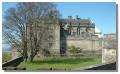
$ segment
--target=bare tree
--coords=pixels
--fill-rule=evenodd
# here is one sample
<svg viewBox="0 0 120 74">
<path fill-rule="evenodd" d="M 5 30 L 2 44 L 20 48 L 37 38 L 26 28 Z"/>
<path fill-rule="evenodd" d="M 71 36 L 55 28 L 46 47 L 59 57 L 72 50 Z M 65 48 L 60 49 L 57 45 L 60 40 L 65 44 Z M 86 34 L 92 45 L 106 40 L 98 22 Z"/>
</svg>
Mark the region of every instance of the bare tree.
<svg viewBox="0 0 120 74">
<path fill-rule="evenodd" d="M 12 8 L 9 8 L 6 12 L 5 19 L 3 23 L 3 35 L 5 36 L 9 43 L 12 47 L 17 49 L 23 56 L 26 61 L 29 60 L 31 62 L 32 62 L 34 57 L 37 53 L 39 49 L 43 49 L 43 45 L 45 49 L 46 47 L 44 46 L 48 45 L 49 41 L 48 43 L 49 36 L 51 32 L 49 32 L 51 26 L 59 25 L 58 24 L 58 22 L 60 15 L 57 9 L 55 4 L 53 3 L 18 3 L 16 7 Z"/>
</svg>

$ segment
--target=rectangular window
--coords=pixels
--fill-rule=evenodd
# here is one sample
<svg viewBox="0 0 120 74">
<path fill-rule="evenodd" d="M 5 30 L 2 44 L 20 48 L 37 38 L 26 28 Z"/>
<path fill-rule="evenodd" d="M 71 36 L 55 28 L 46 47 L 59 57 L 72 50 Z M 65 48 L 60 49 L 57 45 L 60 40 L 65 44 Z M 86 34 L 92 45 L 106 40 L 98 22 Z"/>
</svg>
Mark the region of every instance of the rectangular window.
<svg viewBox="0 0 120 74">
<path fill-rule="evenodd" d="M 75 37 L 76 36 L 76 32 L 73 32 L 73 36 Z"/>
</svg>

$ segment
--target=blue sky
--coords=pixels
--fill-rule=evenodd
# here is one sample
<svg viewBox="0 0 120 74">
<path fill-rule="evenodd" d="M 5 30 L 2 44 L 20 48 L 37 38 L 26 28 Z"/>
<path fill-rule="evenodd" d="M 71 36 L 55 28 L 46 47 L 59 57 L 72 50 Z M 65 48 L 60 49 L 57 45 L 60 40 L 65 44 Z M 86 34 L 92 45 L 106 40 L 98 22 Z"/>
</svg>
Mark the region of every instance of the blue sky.
<svg viewBox="0 0 120 74">
<path fill-rule="evenodd" d="M 73 16 L 74 19 L 76 16 L 77 15 L 79 15 L 80 18 L 89 18 L 96 23 L 96 26 L 101 30 L 103 34 L 109 33 L 113 33 L 116 32 L 116 4 L 113 2 L 109 3 L 111 2 L 105 2 L 107 3 L 103 2 L 101 3 L 99 2 L 100 3 L 93 2 L 95 3 L 91 2 L 85 2 L 87 3 L 83 2 L 80 3 L 76 2 L 78 3 L 74 2 L 65 2 L 67 3 L 62 2 L 60 3 L 56 3 L 57 5 L 58 10 L 59 10 L 62 16 L 62 18 L 67 18 L 67 16 Z M 15 7 L 16 3 L 15 3 L 6 2 L 2 4 L 3 8 L 2 6 L 3 10 L 3 15 L 5 14 L 5 10 L 10 7 Z"/>
<path fill-rule="evenodd" d="M 70 15 L 74 17 L 75 19 L 76 15 L 79 15 L 80 18 L 91 18 L 92 22 L 93 20 L 94 22 L 98 28 L 102 31 L 103 34 L 116 32 L 116 4 L 114 3 L 57 3 L 58 5 L 58 10 L 59 8 L 61 15 L 62 13 L 63 18 L 67 18 L 67 16 L 71 16 Z"/>
<path fill-rule="evenodd" d="M 65 2 L 67 3 L 62 2 L 60 3 L 55 3 L 57 4 L 57 8 L 60 12 L 62 16 L 62 18 L 67 18 L 69 16 L 73 16 L 73 18 L 75 18 L 77 14 L 80 18 L 90 18 L 102 32 L 103 34 L 112 33 L 116 33 L 116 4 L 113 2 L 109 3 L 111 2 L 104 2 L 100 3 L 99 1 L 99 3 L 93 2 L 95 3 L 91 2 L 85 2 L 87 3 L 83 2 L 80 3 L 76 2 L 78 3 L 74 2 Z M 3 18 L 5 14 L 5 10 L 10 7 L 15 7 L 16 3 L 4 2 L 6 3 L 2 3 L 2 10 L 3 8 L 2 13 Z"/>
</svg>

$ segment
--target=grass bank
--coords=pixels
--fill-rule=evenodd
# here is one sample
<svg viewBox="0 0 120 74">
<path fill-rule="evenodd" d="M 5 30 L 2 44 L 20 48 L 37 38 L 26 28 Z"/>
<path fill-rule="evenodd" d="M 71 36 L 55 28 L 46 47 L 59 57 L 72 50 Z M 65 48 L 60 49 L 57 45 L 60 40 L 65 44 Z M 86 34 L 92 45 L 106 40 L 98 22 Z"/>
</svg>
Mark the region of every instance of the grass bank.
<svg viewBox="0 0 120 74">
<path fill-rule="evenodd" d="M 61 57 L 57 58 L 53 57 L 37 58 L 39 57 L 35 58 L 33 62 L 31 63 L 27 63 L 23 62 L 17 67 L 22 67 L 23 69 L 23 67 L 27 69 L 28 70 L 42 70 L 46 69 L 44 70 L 52 68 L 55 69 L 57 69 L 60 70 L 58 69 L 62 70 L 62 69 L 66 70 L 64 69 L 69 70 L 76 68 L 80 68 L 90 66 L 90 65 L 101 64 L 101 58 L 96 57 L 98 58 L 67 58 Z"/>
</svg>

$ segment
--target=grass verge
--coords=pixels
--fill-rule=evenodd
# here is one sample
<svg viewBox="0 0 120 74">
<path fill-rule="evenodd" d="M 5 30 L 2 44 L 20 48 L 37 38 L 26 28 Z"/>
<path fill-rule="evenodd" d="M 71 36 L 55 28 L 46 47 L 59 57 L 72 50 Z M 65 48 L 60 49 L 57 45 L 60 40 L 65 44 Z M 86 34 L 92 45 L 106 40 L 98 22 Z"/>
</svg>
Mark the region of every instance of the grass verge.
<svg viewBox="0 0 120 74">
<path fill-rule="evenodd" d="M 66 70 L 70 70 L 75 68 L 79 68 L 86 67 L 92 65 L 101 64 L 101 58 L 96 57 L 94 58 L 70 58 L 60 57 L 58 58 L 52 57 L 38 58 L 38 57 L 33 59 L 35 60 L 31 63 L 27 63 L 23 62 L 17 67 L 23 67 L 27 69 L 28 70 L 44 70 L 48 69 L 49 71 L 50 68 L 60 70 L 64 70 L 62 69 Z"/>
</svg>

